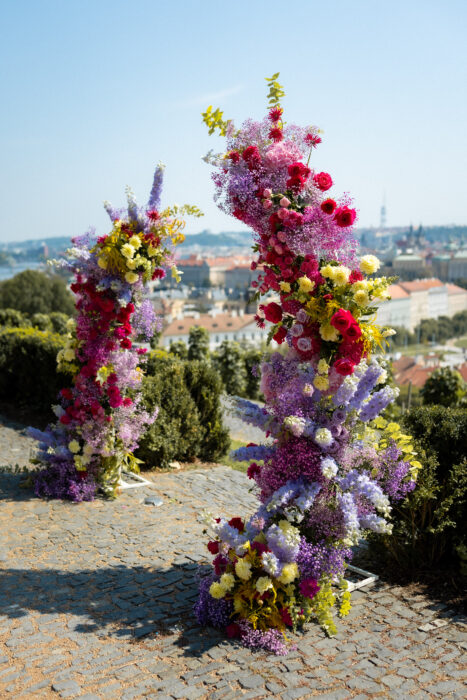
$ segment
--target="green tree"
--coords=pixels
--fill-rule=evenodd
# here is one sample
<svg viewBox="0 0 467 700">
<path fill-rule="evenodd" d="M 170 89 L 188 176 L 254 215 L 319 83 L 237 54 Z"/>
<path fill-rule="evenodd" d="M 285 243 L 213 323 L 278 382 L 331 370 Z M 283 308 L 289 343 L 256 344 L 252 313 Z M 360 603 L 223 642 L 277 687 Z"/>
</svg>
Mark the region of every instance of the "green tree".
<svg viewBox="0 0 467 700">
<path fill-rule="evenodd" d="M 26 270 L 11 278 L 0 283 L 0 308 L 16 309 L 30 315 L 37 313 L 45 314 L 56 311 L 62 312 L 68 315 L 74 314 L 74 300 L 64 281 L 56 275 L 50 276 L 41 272 L 32 270 Z"/>
<path fill-rule="evenodd" d="M 194 326 L 189 330 L 188 351 L 188 359 L 193 360 L 207 360 L 209 356 L 209 333 L 205 328 L 198 326 Z"/>
<path fill-rule="evenodd" d="M 460 373 L 456 370 L 449 367 L 444 367 L 438 369 L 433 372 L 426 382 L 421 392 L 423 397 L 423 403 L 426 405 L 440 405 L 450 407 L 455 407 L 465 394 L 465 384 Z"/>
<path fill-rule="evenodd" d="M 0 327 L 7 327 L 11 328 L 16 327 L 30 327 L 31 323 L 29 319 L 22 313 L 16 309 L 4 308 L 0 308 Z"/>
<path fill-rule="evenodd" d="M 169 352 L 174 355 L 184 360 L 188 359 L 188 348 L 186 344 L 182 339 L 177 341 L 171 341 L 169 348 Z"/>
<path fill-rule="evenodd" d="M 214 366 L 218 371 L 221 376 L 224 385 L 225 391 L 229 394 L 241 396 L 246 396 L 247 376 L 242 349 L 238 343 L 224 340 L 219 347 L 213 354 L 212 359 Z"/>
<path fill-rule="evenodd" d="M 243 356 L 246 374 L 246 389 L 245 391 L 246 397 L 253 400 L 258 399 L 259 395 L 260 376 L 259 372 L 259 368 L 264 353 L 258 348 L 249 345 L 245 350 Z"/>
</svg>

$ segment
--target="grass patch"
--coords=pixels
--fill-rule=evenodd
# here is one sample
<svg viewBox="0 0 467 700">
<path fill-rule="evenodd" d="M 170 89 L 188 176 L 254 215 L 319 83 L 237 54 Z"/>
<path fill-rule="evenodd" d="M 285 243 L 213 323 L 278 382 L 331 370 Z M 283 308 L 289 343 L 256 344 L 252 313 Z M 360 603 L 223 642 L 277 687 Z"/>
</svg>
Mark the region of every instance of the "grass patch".
<svg viewBox="0 0 467 700">
<path fill-rule="evenodd" d="M 227 455 L 220 460 L 221 463 L 239 471 L 246 473 L 248 467 L 250 463 L 249 461 L 243 462 L 239 462 L 232 459 L 228 453 Z M 231 439 L 231 443 L 229 452 L 237 449 L 241 447 L 245 447 L 248 443 L 239 440 Z"/>
<path fill-rule="evenodd" d="M 465 349 L 467 349 L 467 337 L 463 337 L 455 341 L 455 346 L 458 347 Z"/>
</svg>

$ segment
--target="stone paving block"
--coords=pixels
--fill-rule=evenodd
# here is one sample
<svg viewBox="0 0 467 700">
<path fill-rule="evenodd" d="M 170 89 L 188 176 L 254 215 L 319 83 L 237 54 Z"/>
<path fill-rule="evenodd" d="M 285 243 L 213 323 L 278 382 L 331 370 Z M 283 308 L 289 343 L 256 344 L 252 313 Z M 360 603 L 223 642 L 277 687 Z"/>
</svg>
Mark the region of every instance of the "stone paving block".
<svg viewBox="0 0 467 700">
<path fill-rule="evenodd" d="M 61 680 L 59 681 L 54 681 L 52 684 L 52 689 L 60 695 L 60 697 L 67 698 L 76 696 L 81 692 L 81 688 L 75 681 L 71 680 Z"/>
</svg>

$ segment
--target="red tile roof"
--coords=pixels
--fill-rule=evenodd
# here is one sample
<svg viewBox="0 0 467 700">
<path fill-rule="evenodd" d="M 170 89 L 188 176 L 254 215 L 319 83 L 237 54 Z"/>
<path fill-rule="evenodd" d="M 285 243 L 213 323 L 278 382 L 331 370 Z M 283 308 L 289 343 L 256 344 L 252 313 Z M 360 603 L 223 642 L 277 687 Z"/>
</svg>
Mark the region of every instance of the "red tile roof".
<svg viewBox="0 0 467 700">
<path fill-rule="evenodd" d="M 442 282 L 439 279 L 433 278 L 431 279 L 415 280 L 411 282 L 400 282 L 399 284 L 404 290 L 410 294 L 416 292 L 427 291 L 430 289 L 444 286 Z"/>
<path fill-rule="evenodd" d="M 242 316 L 235 316 L 225 313 L 213 316 L 206 314 L 201 314 L 198 318 L 188 317 L 173 320 L 163 331 L 162 336 L 187 335 L 191 327 L 198 326 L 206 328 L 209 333 L 219 333 L 234 332 L 238 331 L 254 322 L 254 314 L 245 314 Z"/>
</svg>

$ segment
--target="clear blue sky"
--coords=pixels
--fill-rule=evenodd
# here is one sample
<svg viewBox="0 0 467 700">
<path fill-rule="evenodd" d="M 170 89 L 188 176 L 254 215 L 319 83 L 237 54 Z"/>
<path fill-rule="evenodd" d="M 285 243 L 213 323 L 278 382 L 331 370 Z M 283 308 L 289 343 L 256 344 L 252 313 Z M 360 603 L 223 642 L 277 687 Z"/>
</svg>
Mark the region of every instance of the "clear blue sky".
<svg viewBox="0 0 467 700">
<path fill-rule="evenodd" d="M 294 0 L 289 3 L 264 0 L 1 0 L 0 151 L 0 241 L 76 234 L 95 224 L 101 233 L 108 227 L 101 200 L 123 205 L 125 184 L 132 185 L 141 203 L 146 201 L 155 164 L 160 160 L 167 164 L 164 202 L 193 202 L 205 210 L 206 218 L 189 222 L 187 230 L 236 230 L 242 225 L 218 212 L 213 202 L 209 167 L 200 160 L 209 148 L 221 149 L 221 140 L 208 136 L 199 114 L 210 102 L 236 121 L 264 115 L 267 76 L 278 70 L 287 93 L 284 102 L 287 121 L 316 124 L 324 130 L 323 141 L 314 158 L 315 167 L 332 173 L 337 192 L 350 191 L 360 212 L 359 225 L 378 224 L 382 195 L 386 192 L 389 225 L 467 223 L 467 3 L 463 0 L 321 0 Z"/>
</svg>

